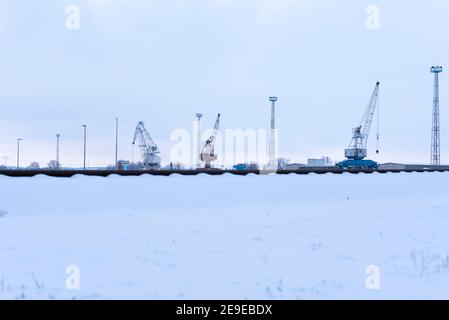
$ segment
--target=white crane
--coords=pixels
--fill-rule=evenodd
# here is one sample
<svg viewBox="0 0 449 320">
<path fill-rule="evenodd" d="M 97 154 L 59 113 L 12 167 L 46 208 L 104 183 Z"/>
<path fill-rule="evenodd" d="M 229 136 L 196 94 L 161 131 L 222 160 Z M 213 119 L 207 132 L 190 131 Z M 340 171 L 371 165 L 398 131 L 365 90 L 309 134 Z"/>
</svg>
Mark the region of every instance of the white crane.
<svg viewBox="0 0 449 320">
<path fill-rule="evenodd" d="M 214 130 L 213 133 L 208 139 L 205 144 L 201 153 L 200 156 L 201 161 L 205 162 L 205 168 L 209 169 L 210 167 L 211 169 L 211 162 L 217 160 L 217 156 L 214 152 L 214 148 L 219 127 L 220 115 L 219 113 L 218 115 L 214 126 Z"/>
<path fill-rule="evenodd" d="M 146 130 L 143 122 L 139 122 L 136 128 L 133 141 L 133 146 L 138 138 L 139 140 L 139 146 L 141 154 L 143 160 L 143 164 L 145 168 L 155 169 L 159 169 L 161 160 L 160 156 L 160 152 L 156 144 L 155 144 L 147 130 Z"/>
</svg>

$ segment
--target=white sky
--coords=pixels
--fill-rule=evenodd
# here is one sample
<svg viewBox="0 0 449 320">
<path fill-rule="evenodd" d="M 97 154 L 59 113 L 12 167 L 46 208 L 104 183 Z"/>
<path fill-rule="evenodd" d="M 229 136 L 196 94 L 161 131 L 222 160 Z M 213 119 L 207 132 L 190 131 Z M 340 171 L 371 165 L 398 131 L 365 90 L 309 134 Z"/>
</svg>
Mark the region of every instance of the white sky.
<svg viewBox="0 0 449 320">
<path fill-rule="evenodd" d="M 191 129 L 195 113 L 204 112 L 204 125 L 212 126 L 217 113 L 222 113 L 222 128 L 260 129 L 269 127 L 269 95 L 278 95 L 279 153 L 295 162 L 305 162 L 307 158 L 326 155 L 340 161 L 350 140 L 352 127 L 358 124 L 376 81 L 381 81 L 381 158 L 373 155 L 375 149 L 374 130 L 369 143 L 371 158 L 384 162 L 428 163 L 430 158 L 430 140 L 432 97 L 432 77 L 429 71 L 430 65 L 448 66 L 449 2 L 445 0 L 412 1 L 308 0 L 139 0 L 109 0 L 49 1 L 1 0 L 0 5 L 0 109 L 0 157 L 9 156 L 9 165 L 16 160 L 16 138 L 23 138 L 21 158 L 23 166 L 35 160 L 44 165 L 55 158 L 55 133 L 61 133 L 61 161 L 63 165 L 81 166 L 82 162 L 82 123 L 88 123 L 88 161 L 90 165 L 106 165 L 114 162 L 114 118 L 120 117 L 120 158 L 130 159 L 133 130 L 138 121 L 143 120 L 159 147 L 165 164 L 172 145 L 169 139 L 172 130 L 179 128 Z M 441 83 L 442 162 L 449 163 L 449 106 L 446 97 L 449 82 L 443 72 Z M 70 4 L 79 5 L 81 29 L 77 31 L 65 28 L 65 7 Z M 367 6 L 375 4 L 380 7 L 380 31 L 366 29 Z"/>
</svg>

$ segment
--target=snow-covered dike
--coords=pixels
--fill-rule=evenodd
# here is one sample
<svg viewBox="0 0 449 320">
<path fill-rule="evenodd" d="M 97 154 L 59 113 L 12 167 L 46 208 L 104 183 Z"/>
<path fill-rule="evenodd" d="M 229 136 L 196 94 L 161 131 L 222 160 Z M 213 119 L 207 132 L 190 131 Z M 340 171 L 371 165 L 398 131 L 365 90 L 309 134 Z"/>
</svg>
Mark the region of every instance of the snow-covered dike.
<svg viewBox="0 0 449 320">
<path fill-rule="evenodd" d="M 51 178 L 44 176 L 32 178 L 16 178 L 0 177 L 0 298 L 45 299 L 49 298 L 80 299 L 136 298 L 141 299 L 310 299 L 449 298 L 449 173 L 404 174 L 396 174 L 252 176 L 187 176 L 95 177 Z M 66 266 L 78 266 L 80 273 L 80 290 L 66 288 L 66 279 L 75 274 L 66 274 Z M 366 282 L 375 288 L 377 272 L 366 274 L 367 266 L 378 266 L 380 290 L 368 290 Z"/>
</svg>

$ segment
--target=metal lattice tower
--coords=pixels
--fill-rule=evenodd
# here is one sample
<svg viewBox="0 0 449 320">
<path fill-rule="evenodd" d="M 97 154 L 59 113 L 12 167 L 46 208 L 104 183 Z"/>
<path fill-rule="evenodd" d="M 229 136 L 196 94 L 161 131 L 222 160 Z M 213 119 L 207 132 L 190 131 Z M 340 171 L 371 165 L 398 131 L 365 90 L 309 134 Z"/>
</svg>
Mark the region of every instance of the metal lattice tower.
<svg viewBox="0 0 449 320">
<path fill-rule="evenodd" d="M 440 125 L 439 102 L 439 75 L 444 69 L 440 66 L 432 66 L 430 71 L 434 74 L 433 104 L 432 126 L 431 147 L 431 165 L 441 165 L 440 144 Z"/>
</svg>

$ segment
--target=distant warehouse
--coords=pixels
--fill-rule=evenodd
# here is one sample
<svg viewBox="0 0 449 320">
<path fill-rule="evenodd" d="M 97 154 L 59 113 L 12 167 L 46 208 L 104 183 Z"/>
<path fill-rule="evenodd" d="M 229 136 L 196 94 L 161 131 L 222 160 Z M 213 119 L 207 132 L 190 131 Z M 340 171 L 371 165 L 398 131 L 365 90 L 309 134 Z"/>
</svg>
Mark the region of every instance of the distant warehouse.
<svg viewBox="0 0 449 320">
<path fill-rule="evenodd" d="M 297 163 L 294 163 L 290 164 L 286 164 L 284 167 L 285 170 L 298 170 L 302 168 L 305 168 L 306 166 L 307 165 Z"/>
<path fill-rule="evenodd" d="M 405 170 L 407 166 L 405 164 L 391 163 L 386 163 L 384 164 L 380 164 L 379 167 L 380 170 Z"/>
<path fill-rule="evenodd" d="M 307 164 L 307 166 L 314 167 L 320 167 L 333 166 L 334 164 L 330 158 L 328 157 L 323 157 L 319 159 L 308 159 Z"/>
</svg>

